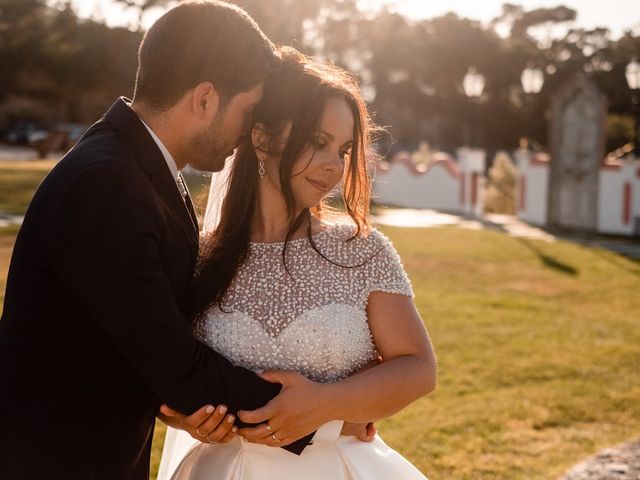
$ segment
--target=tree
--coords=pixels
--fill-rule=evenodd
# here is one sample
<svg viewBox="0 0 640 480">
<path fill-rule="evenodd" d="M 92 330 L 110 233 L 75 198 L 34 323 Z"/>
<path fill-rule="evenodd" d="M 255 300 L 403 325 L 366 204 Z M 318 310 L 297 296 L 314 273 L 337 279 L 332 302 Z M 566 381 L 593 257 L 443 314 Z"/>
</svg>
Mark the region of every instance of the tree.
<svg viewBox="0 0 640 480">
<path fill-rule="evenodd" d="M 493 161 L 493 165 L 489 170 L 487 186 L 485 193 L 485 211 L 492 213 L 515 214 L 515 189 L 517 170 L 507 153 L 499 151 Z"/>
<path fill-rule="evenodd" d="M 0 56 L 3 66 L 0 70 L 0 100 L 16 90 L 28 90 L 29 77 L 38 71 L 42 63 L 46 58 L 42 51 L 42 40 L 46 35 L 50 18 L 50 12 L 44 0 L 0 0 Z"/>
<path fill-rule="evenodd" d="M 174 0 L 115 0 L 116 2 L 121 4 L 128 8 L 132 8 L 138 11 L 138 18 L 137 27 L 140 31 L 142 28 L 142 21 L 145 14 L 148 10 L 154 7 L 165 7 L 174 2 Z"/>
<path fill-rule="evenodd" d="M 629 32 L 615 42 L 606 28 L 570 29 L 562 37 L 541 42 L 535 32 L 575 19 L 576 11 L 563 6 L 527 10 L 515 4 L 504 4 L 502 12 L 489 26 L 451 14 L 416 22 L 383 8 L 374 14 L 361 11 L 356 0 L 234 0 L 247 11 L 275 43 L 292 45 L 305 53 L 325 57 L 357 75 L 378 124 L 388 127 L 389 134 L 381 143 L 384 152 L 393 139 L 412 149 L 425 140 L 436 148 L 452 151 L 464 142 L 466 126 L 473 132 L 478 145 L 490 151 L 515 147 L 524 133 L 544 146 L 547 140 L 547 119 L 544 115 L 553 92 L 576 71 L 586 71 L 607 95 L 611 112 L 618 115 L 630 114 L 630 93 L 624 77 L 624 69 L 633 56 L 640 58 L 640 34 Z M 50 122 L 75 119 L 89 121 L 102 111 L 115 96 L 131 93 L 135 74 L 137 45 L 143 32 L 109 27 L 95 21 L 78 19 L 68 0 L 0 0 L 0 57 L 5 68 L 0 69 L 0 128 L 9 108 L 25 120 L 37 114 Z M 520 84 L 520 74 L 528 64 L 546 70 L 544 87 L 538 95 L 526 97 Z M 465 97 L 461 84 L 468 67 L 474 66 L 485 76 L 485 94 L 474 103 Z M 115 0 L 125 7 L 137 9 L 140 19 L 152 7 L 170 7 L 176 0 Z M 496 28 L 509 33 L 499 37 Z"/>
</svg>

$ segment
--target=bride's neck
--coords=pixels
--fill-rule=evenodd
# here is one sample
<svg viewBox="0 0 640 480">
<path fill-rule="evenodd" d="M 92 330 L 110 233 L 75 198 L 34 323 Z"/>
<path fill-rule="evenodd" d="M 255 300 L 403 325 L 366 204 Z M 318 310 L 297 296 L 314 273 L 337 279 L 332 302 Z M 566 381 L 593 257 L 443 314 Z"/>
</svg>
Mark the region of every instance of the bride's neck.
<svg viewBox="0 0 640 480">
<path fill-rule="evenodd" d="M 281 193 L 265 186 L 260 188 L 257 209 L 251 227 L 251 240 L 256 242 L 265 243 L 281 242 L 285 240 L 290 226 L 290 219 L 286 205 Z M 303 237 L 306 233 L 307 224 L 304 222 L 297 231 L 292 234 L 291 239 L 295 239 Z M 294 218 L 301 212 L 297 211 L 294 216 Z"/>
</svg>

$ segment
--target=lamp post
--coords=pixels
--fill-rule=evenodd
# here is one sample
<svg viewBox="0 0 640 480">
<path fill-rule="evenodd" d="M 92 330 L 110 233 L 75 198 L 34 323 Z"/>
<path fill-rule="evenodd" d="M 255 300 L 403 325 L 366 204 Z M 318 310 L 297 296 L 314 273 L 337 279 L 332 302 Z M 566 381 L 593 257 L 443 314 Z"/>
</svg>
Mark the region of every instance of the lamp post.
<svg viewBox="0 0 640 480">
<path fill-rule="evenodd" d="M 463 79 L 463 89 L 466 96 L 472 101 L 478 99 L 483 93 L 485 85 L 485 79 L 483 75 L 478 72 L 475 66 L 470 66 Z M 465 136 L 465 143 L 469 143 L 469 121 L 465 122 L 466 127 Z"/>
<path fill-rule="evenodd" d="M 626 79 L 629 87 L 632 91 L 632 112 L 634 116 L 634 155 L 636 159 L 640 159 L 640 63 L 634 58 L 627 66 L 625 72 Z"/>
<path fill-rule="evenodd" d="M 525 104 L 526 115 L 530 117 L 533 112 L 532 101 L 533 96 L 540 92 L 544 83 L 544 75 L 542 70 L 528 65 L 523 71 L 520 78 L 522 87 L 526 97 Z M 528 127 L 528 135 L 532 137 L 532 128 Z M 527 119 L 527 125 L 531 125 L 529 117 Z M 528 144 L 530 144 L 530 139 L 528 139 Z"/>
</svg>

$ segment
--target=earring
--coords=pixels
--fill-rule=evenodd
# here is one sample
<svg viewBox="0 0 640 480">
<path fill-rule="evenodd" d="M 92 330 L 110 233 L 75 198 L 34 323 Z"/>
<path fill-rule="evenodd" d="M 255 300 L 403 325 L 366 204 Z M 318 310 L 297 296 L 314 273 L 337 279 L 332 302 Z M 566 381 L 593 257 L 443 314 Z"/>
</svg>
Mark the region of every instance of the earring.
<svg viewBox="0 0 640 480">
<path fill-rule="evenodd" d="M 263 160 L 259 160 L 259 167 L 258 172 L 261 179 L 263 179 L 265 175 L 265 167 L 264 162 Z"/>
</svg>

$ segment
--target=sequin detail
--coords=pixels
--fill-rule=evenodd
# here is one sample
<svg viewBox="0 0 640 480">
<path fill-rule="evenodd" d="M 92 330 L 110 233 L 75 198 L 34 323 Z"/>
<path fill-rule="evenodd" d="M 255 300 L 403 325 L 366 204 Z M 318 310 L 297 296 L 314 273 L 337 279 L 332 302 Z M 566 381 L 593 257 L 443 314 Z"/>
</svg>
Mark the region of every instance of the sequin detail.
<svg viewBox="0 0 640 480">
<path fill-rule="evenodd" d="M 356 267 L 344 268 L 330 263 L 315 252 L 306 238 L 289 242 L 286 253 L 287 270 L 282 263 L 282 243 L 251 243 L 247 258 L 239 270 L 222 302 L 222 309 L 214 306 L 196 327 L 196 336 L 236 364 L 251 369 L 271 368 L 297 371 L 316 381 L 331 382 L 347 376 L 377 356 L 367 321 L 366 306 L 369 295 L 374 290 L 413 296 L 411 286 L 398 255 L 387 237 L 374 228 L 367 238 L 360 237 L 348 242 L 353 233 L 352 225 L 326 225 L 324 230 L 313 237 L 319 250 L 333 262 Z"/>
</svg>

